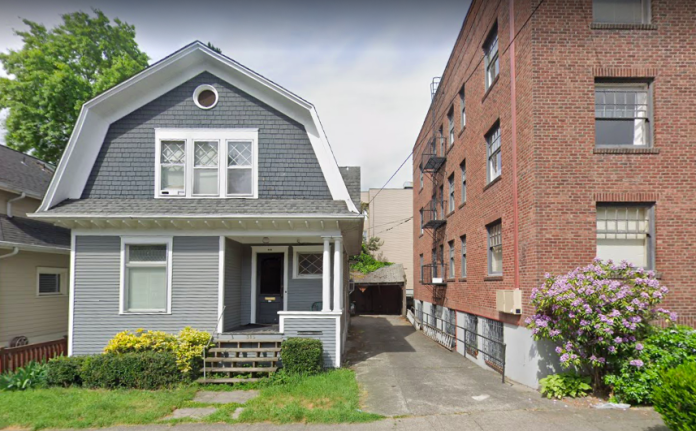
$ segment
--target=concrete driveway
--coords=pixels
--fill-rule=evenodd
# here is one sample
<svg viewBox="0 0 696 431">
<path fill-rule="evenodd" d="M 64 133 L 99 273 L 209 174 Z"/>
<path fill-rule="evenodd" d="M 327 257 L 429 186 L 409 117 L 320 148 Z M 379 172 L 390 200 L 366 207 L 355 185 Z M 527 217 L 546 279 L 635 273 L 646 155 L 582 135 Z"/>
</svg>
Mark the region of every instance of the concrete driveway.
<svg viewBox="0 0 696 431">
<path fill-rule="evenodd" d="M 483 425 L 497 424 L 505 428 L 515 425 L 509 421 L 516 416 L 520 421 L 524 417 L 530 424 L 547 425 L 567 418 L 569 424 L 575 422 L 571 429 L 627 429 L 666 430 L 658 414 L 650 409 L 632 409 L 628 411 L 603 411 L 587 408 L 575 408 L 563 403 L 542 398 L 538 392 L 520 385 L 503 384 L 498 373 L 481 368 L 458 354 L 447 350 L 411 326 L 407 320 L 398 316 L 360 316 L 352 319 L 348 348 L 348 366 L 353 368 L 363 391 L 364 410 L 388 416 L 414 416 L 453 415 L 469 414 L 473 417 L 485 418 Z M 616 424 L 608 428 L 599 425 Z M 577 426 L 582 422 L 587 426 Z"/>
</svg>

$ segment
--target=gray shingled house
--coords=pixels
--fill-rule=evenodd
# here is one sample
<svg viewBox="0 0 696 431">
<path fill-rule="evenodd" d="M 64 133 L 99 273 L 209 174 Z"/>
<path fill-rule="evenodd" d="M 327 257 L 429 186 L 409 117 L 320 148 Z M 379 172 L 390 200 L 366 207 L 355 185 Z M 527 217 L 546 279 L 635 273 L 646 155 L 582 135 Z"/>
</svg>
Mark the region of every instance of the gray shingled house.
<svg viewBox="0 0 696 431">
<path fill-rule="evenodd" d="M 68 277 L 70 245 L 70 230 L 27 218 L 27 214 L 37 210 L 53 175 L 54 168 L 41 160 L 0 145 L 0 348 L 48 342 L 60 340 L 68 333 Z"/>
<path fill-rule="evenodd" d="M 42 204 L 32 217 L 72 230 L 71 253 L 69 351 L 74 355 L 98 353 L 116 332 L 140 328 L 175 332 L 186 326 L 214 332 L 218 340 L 271 341 L 298 336 L 317 338 L 324 343 L 326 366 L 340 367 L 348 325 L 347 301 L 348 255 L 359 253 L 363 218 L 358 209 L 360 177 L 359 167 L 338 167 L 313 105 L 270 80 L 196 41 L 86 103 Z"/>
</svg>

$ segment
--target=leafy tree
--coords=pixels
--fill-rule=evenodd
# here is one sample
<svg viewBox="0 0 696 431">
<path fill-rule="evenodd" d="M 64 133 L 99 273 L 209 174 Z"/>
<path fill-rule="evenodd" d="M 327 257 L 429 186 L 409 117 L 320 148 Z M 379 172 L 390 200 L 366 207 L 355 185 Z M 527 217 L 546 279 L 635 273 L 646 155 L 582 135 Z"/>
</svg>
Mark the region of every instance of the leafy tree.
<svg viewBox="0 0 696 431">
<path fill-rule="evenodd" d="M 44 25 L 24 19 L 23 23 L 29 27 L 27 31 L 15 31 L 16 35 L 22 38 L 24 45 L 20 50 L 11 50 L 7 53 L 0 53 L 0 61 L 9 78 L 0 78 L 0 109 L 9 108 L 9 114 L 6 119 L 6 143 L 11 147 L 24 152 L 30 151 L 38 157 L 52 163 L 57 163 L 69 139 L 83 103 L 145 68 L 148 63 L 148 56 L 140 50 L 135 40 L 135 30 L 133 26 L 116 19 L 112 22 L 100 10 L 94 9 L 94 16 L 84 12 L 78 12 L 62 15 L 63 22 L 49 31 Z"/>
<path fill-rule="evenodd" d="M 210 42 L 207 42 L 207 47 L 216 52 L 219 54 L 222 54 L 222 50 L 221 49 Z"/>
</svg>

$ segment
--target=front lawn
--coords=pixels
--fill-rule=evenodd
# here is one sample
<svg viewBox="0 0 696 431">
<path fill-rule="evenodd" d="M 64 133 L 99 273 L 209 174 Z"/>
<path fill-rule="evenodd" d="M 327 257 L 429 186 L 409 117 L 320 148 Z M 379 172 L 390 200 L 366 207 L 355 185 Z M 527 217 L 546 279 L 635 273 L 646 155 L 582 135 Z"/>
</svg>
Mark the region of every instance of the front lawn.
<svg viewBox="0 0 696 431">
<path fill-rule="evenodd" d="M 10 392 L 1 392 L 0 397 L 0 428 L 15 427 L 36 429 L 51 428 L 84 428 L 156 423 L 160 422 L 176 408 L 202 406 L 191 401 L 198 390 L 211 388 L 192 385 L 169 390 L 150 391 L 134 390 L 93 390 L 78 388 L 55 388 Z M 286 377 L 282 382 L 272 385 L 257 385 L 261 395 L 245 404 L 239 420 L 232 420 L 231 415 L 239 404 L 213 405 L 218 411 L 199 422 L 215 423 L 256 422 L 290 423 L 294 422 L 313 423 L 343 423 L 366 422 L 378 420 L 380 416 L 359 411 L 359 390 L 353 371 L 345 369 L 327 371 L 311 377 Z M 234 389 L 224 385 L 214 386 L 216 390 Z"/>
</svg>

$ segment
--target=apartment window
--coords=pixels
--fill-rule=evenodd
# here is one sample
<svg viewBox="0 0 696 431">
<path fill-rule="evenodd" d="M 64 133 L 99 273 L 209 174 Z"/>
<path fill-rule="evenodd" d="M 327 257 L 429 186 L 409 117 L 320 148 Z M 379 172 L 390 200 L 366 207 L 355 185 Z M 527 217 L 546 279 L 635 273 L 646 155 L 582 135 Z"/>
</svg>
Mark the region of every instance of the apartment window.
<svg viewBox="0 0 696 431">
<path fill-rule="evenodd" d="M 445 139 L 443 133 L 443 127 L 441 126 L 438 131 L 439 147 L 439 153 L 441 157 L 445 157 Z"/>
<path fill-rule="evenodd" d="M 208 197 L 257 198 L 257 174 L 258 133 L 257 129 L 155 129 L 157 154 L 155 179 L 156 197 L 177 197 L 181 198 L 200 197 Z"/>
<path fill-rule="evenodd" d="M 419 211 L 420 219 L 420 234 L 423 235 L 424 231 L 423 224 L 424 226 L 424 215 L 422 207 Z"/>
<path fill-rule="evenodd" d="M 454 277 L 456 273 L 455 266 L 455 248 L 454 241 L 450 241 L 448 244 L 449 250 L 449 266 L 448 270 L 449 270 L 448 276 L 449 278 L 453 278 Z"/>
<path fill-rule="evenodd" d="M 651 118 L 652 114 L 650 93 L 648 84 L 597 83 L 595 87 L 595 141 L 597 146 L 649 146 L 651 142 Z"/>
<path fill-rule="evenodd" d="M 422 190 L 424 186 L 424 174 L 422 164 L 420 164 L 419 167 L 419 175 L 420 189 Z"/>
<path fill-rule="evenodd" d="M 455 137 L 454 113 L 454 108 L 452 107 L 449 112 L 447 116 L 448 120 L 449 140 L 449 144 L 450 146 L 454 145 Z"/>
<path fill-rule="evenodd" d="M 597 257 L 604 259 L 610 259 L 617 263 L 625 260 L 639 267 L 650 269 L 654 268 L 654 230 L 652 221 L 653 215 L 652 205 L 642 204 L 597 204 Z"/>
<path fill-rule="evenodd" d="M 419 257 L 420 278 L 421 283 L 423 282 L 424 272 L 424 258 L 423 254 L 420 254 Z"/>
<path fill-rule="evenodd" d="M 650 0 L 593 0 L 593 22 L 598 23 L 642 24 L 650 23 Z"/>
<path fill-rule="evenodd" d="M 485 77 L 486 91 L 492 85 L 499 72 L 499 61 L 498 44 L 497 23 L 491 31 L 483 47 L 485 64 Z"/>
<path fill-rule="evenodd" d="M 124 242 L 123 252 L 124 260 L 124 275 L 122 297 L 122 313 L 167 313 L 169 306 L 170 276 L 169 268 L 171 264 L 170 252 L 171 240 L 164 241 L 157 239 L 147 243 L 140 239 L 135 243 Z"/>
<path fill-rule="evenodd" d="M 466 163 L 467 162 L 463 161 L 460 166 L 461 176 L 461 202 L 463 205 L 466 201 Z"/>
<path fill-rule="evenodd" d="M 467 255 L 466 246 L 466 237 L 465 235 L 460 237 L 461 251 L 461 276 L 466 278 L 467 274 L 467 262 L 466 253 Z"/>
<path fill-rule="evenodd" d="M 434 247 L 432 250 L 432 277 L 437 279 L 438 275 L 438 258 L 437 251 Z"/>
<path fill-rule="evenodd" d="M 490 183 L 501 175 L 502 168 L 501 145 L 501 136 L 499 123 L 497 123 L 486 136 L 487 150 L 487 156 L 488 160 L 487 165 L 487 171 L 488 183 Z"/>
<path fill-rule="evenodd" d="M 63 268 L 59 268 L 37 267 L 37 296 L 53 296 L 65 294 L 67 282 L 67 269 Z"/>
<path fill-rule="evenodd" d="M 465 91 L 464 87 L 462 87 L 459 93 L 460 103 L 460 129 L 463 129 L 466 125 L 466 117 L 465 96 Z"/>
<path fill-rule="evenodd" d="M 320 246 L 293 246 L 293 260 L 294 266 L 293 278 L 321 278 L 323 273 L 323 248 Z"/>
<path fill-rule="evenodd" d="M 488 226 L 488 271 L 489 275 L 502 275 L 503 269 L 502 265 L 503 261 L 502 234 L 502 223 L 499 221 Z"/>
<path fill-rule="evenodd" d="M 455 209 L 455 185 L 454 174 L 451 174 L 449 178 L 448 179 L 448 190 L 449 194 L 448 203 L 448 208 L 449 212 L 453 212 Z"/>
<path fill-rule="evenodd" d="M 441 244 L 439 247 L 438 263 L 442 266 L 442 271 L 443 271 L 442 275 L 443 279 L 446 275 L 444 269 L 445 271 L 444 262 L 444 245 Z"/>
<path fill-rule="evenodd" d="M 439 191 L 439 211 L 441 216 L 441 220 L 445 218 L 446 213 L 445 215 L 444 198 L 444 186 L 440 186 Z"/>
</svg>

